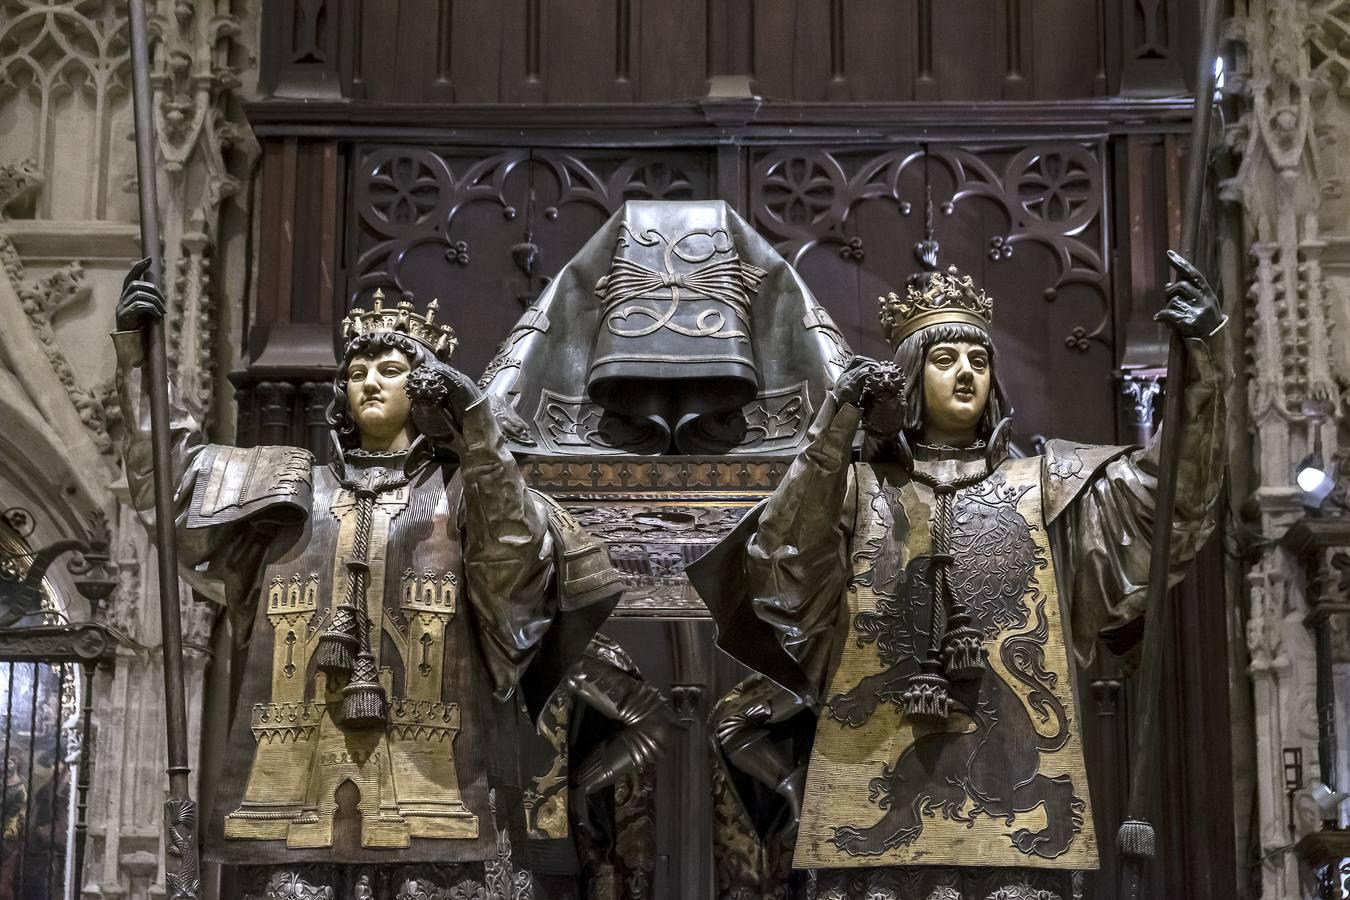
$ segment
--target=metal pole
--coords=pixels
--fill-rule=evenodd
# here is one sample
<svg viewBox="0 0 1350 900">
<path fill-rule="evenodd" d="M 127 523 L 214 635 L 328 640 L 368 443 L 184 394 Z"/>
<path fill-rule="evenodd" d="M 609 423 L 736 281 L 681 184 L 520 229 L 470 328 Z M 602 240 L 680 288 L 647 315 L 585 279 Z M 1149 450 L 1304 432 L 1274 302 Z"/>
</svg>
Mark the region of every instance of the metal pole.
<svg viewBox="0 0 1350 900">
<path fill-rule="evenodd" d="M 63 702 L 68 666 L 64 662 L 59 664 L 54 722 L 55 743 L 49 804 L 49 829 L 47 853 L 47 864 L 46 895 L 50 898 L 53 894 L 53 884 L 58 843 L 56 830 L 59 809 L 58 803 L 61 781 L 61 767 L 64 760 L 64 747 Z M 63 864 L 61 871 L 63 878 L 65 873 Z M 61 845 L 63 857 L 65 844 Z"/>
<path fill-rule="evenodd" d="M 1174 332 L 1170 340 L 1161 440 L 1161 454 L 1154 514 L 1144 644 L 1135 700 L 1138 709 L 1127 816 L 1118 833 L 1118 848 L 1121 854 L 1121 900 L 1140 899 L 1145 865 L 1156 851 L 1156 834 L 1146 817 L 1150 774 L 1155 773 L 1159 738 L 1158 718 L 1163 648 L 1169 643 L 1170 613 L 1167 608 L 1171 542 L 1175 505 L 1176 475 L 1180 451 L 1182 398 L 1187 378 L 1187 361 L 1183 339 Z M 1201 207 L 1205 189 L 1219 22 L 1219 0 L 1204 0 L 1195 84 L 1195 100 L 1182 222 L 1181 254 L 1193 262 L 1198 244 Z"/>
<path fill-rule="evenodd" d="M 166 886 L 169 900 L 192 900 L 199 895 L 198 859 L 195 806 L 190 798 L 186 707 L 176 549 L 166 342 L 163 320 L 154 320 L 144 329 L 146 382 L 150 400 L 155 507 L 155 527 L 159 577 L 168 755 L 169 798 L 164 807 L 167 832 Z M 163 265 L 157 216 L 155 142 L 144 0 L 129 0 L 129 25 L 142 252 L 151 259 L 149 274 L 155 283 L 163 287 Z"/>
<path fill-rule="evenodd" d="M 94 757 L 92 750 L 92 724 L 94 676 L 97 668 L 97 663 L 85 661 L 81 664 L 82 682 L 82 702 L 81 706 L 82 728 L 76 788 L 77 792 L 75 833 L 71 893 L 71 897 L 83 897 L 83 880 L 84 856 L 88 832 L 88 797 L 92 779 L 92 768 Z"/>
<path fill-rule="evenodd" d="M 33 794 L 33 777 L 37 739 L 37 705 L 40 682 L 37 662 L 31 662 L 29 740 L 27 774 L 25 780 L 25 809 L 23 821 L 23 847 L 20 854 L 17 875 L 11 872 L 10 877 L 14 879 L 20 896 L 26 896 L 29 892 L 25 880 L 26 863 L 30 854 L 30 847 L 35 827 L 34 818 L 35 800 Z"/>
</svg>

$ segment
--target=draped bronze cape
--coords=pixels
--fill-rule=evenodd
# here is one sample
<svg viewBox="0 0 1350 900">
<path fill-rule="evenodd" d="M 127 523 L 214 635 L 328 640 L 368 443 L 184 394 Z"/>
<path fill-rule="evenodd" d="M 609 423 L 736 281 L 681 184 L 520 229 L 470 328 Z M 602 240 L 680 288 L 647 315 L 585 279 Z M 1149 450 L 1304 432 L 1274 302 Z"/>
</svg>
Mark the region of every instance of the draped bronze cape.
<svg viewBox="0 0 1350 900">
<path fill-rule="evenodd" d="M 791 265 L 726 202 L 710 201 L 629 201 L 608 220 L 554 278 L 513 328 L 484 373 L 486 394 L 510 425 L 505 433 L 513 449 L 544 455 L 653 454 L 657 453 L 791 455 L 803 446 L 812 417 L 851 352 L 832 320 Z"/>
<path fill-rule="evenodd" d="M 957 493 L 954 585 L 984 633 L 989 659 L 982 681 L 953 690 L 955 712 L 945 729 L 919 729 L 899 715 L 896 696 L 928 650 L 933 491 L 896 465 L 852 464 L 851 451 L 861 412 L 830 397 L 819 411 L 809 442 L 772 495 L 713 554 L 690 567 L 690 578 L 713 610 L 749 606 L 754 624 L 722 631 L 720 645 L 761 671 L 786 673 L 776 694 L 765 685 L 723 702 L 718 715 L 745 723 L 783 721 L 793 706 L 814 708 L 819 717 L 806 777 L 793 866 L 820 869 L 903 866 L 1093 869 L 1097 864 L 1073 689 L 1075 661 L 1091 658 L 1099 632 L 1126 624 L 1143 612 L 1159 448 L 1157 435 L 1147 448 L 1099 447 L 1050 440 L 1042 457 L 993 460 L 995 471 Z M 1170 577 L 1175 584 L 1211 531 L 1223 475 L 1225 362 L 1219 335 L 1186 341 L 1191 358 Z M 987 466 L 982 452 L 916 451 L 915 468 L 943 482 Z"/>
<path fill-rule="evenodd" d="M 422 438 L 402 454 L 366 454 L 337 447 L 323 464 L 305 450 L 283 447 L 240 448 L 202 443 L 196 423 L 177 405 L 172 416 L 178 538 L 185 577 L 198 593 L 224 604 L 235 623 L 237 696 L 228 738 L 225 771 L 205 828 L 207 859 L 236 864 L 478 862 L 499 859 L 504 839 L 519 852 L 526 845 L 517 747 L 531 723 L 521 710 L 517 689 L 542 705 L 618 599 L 619 587 L 603 550 L 558 506 L 526 488 L 484 399 L 467 410 L 456 458 L 438 456 Z M 342 722 L 342 686 L 315 669 L 313 652 L 329 621 L 358 530 L 369 535 L 368 578 L 363 604 L 379 680 L 389 701 L 383 727 L 350 728 Z M 147 407 L 138 387 L 139 335 L 116 334 L 128 434 L 124 450 L 131 493 L 138 510 L 150 508 L 151 480 Z M 356 502 L 363 490 L 373 503 Z"/>
</svg>

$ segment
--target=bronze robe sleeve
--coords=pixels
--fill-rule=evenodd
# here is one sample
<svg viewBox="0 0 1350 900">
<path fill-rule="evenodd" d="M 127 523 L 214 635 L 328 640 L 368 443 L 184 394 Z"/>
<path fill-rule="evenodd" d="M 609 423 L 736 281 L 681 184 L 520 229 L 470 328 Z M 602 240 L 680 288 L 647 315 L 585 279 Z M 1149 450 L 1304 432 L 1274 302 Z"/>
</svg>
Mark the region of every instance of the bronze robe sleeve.
<svg viewBox="0 0 1350 900">
<path fill-rule="evenodd" d="M 457 447 L 465 493 L 460 515 L 467 597 L 477 617 L 483 652 L 493 679 L 496 697 L 509 698 L 552 624 L 558 607 L 556 591 L 548 590 L 553 573 L 554 542 L 548 526 L 548 512 L 543 501 L 529 490 L 504 442 L 486 396 L 470 406 L 463 417 L 463 441 Z"/>
<path fill-rule="evenodd" d="M 849 573 L 848 548 L 853 522 L 852 440 L 861 420 L 861 410 L 850 404 L 839 404 L 832 394 L 827 396 L 816 418 L 805 450 L 794 460 L 776 490 L 764 504 L 757 527 L 746 544 L 745 575 L 752 592 L 751 602 L 756 615 L 778 632 L 782 646 L 799 662 L 818 694 L 823 691 L 836 626 Z"/>
<path fill-rule="evenodd" d="M 1075 652 L 1082 663 L 1091 662 L 1099 634 L 1134 620 L 1144 611 L 1161 447 L 1161 429 L 1144 449 L 1114 448 L 1081 448 L 1088 462 L 1079 473 L 1065 468 L 1066 457 L 1049 448 L 1046 457 L 1046 516 L 1053 543 L 1061 590 L 1069 599 Z M 1224 475 L 1225 395 L 1228 367 L 1222 326 L 1207 338 L 1188 338 L 1185 342 L 1189 358 L 1188 379 L 1183 396 L 1183 422 L 1169 581 L 1173 586 L 1181 580 L 1188 565 L 1211 534 Z"/>
<path fill-rule="evenodd" d="M 224 605 L 234 605 L 245 598 L 265 545 L 278 527 L 301 523 L 309 511 L 311 454 L 296 448 L 237 448 L 206 443 L 197 419 L 182 405 L 171 382 L 169 386 L 172 479 L 175 485 L 175 526 L 181 575 L 198 594 Z M 118 390 L 124 418 L 123 457 L 132 505 L 148 528 L 154 528 L 153 458 L 149 398 L 143 381 L 141 332 L 117 332 L 112 335 L 118 362 Z M 214 479 L 221 490 L 217 492 L 218 505 L 203 508 L 204 488 Z M 238 489 L 228 497 L 230 487 Z"/>
</svg>

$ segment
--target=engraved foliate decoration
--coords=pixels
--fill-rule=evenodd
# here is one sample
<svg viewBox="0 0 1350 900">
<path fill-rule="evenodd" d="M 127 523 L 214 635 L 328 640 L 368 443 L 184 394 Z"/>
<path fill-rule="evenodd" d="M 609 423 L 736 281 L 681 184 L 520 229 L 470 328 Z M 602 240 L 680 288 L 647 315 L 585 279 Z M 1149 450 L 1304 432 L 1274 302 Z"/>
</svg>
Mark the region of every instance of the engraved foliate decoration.
<svg viewBox="0 0 1350 900">
<path fill-rule="evenodd" d="M 442 362 L 448 361 L 458 344 L 454 330 L 449 324 L 435 324 L 435 317 L 439 307 L 438 299 L 434 299 L 428 304 L 425 316 L 415 313 L 410 299 L 400 300 L 393 311 L 384 308 L 384 294 L 382 289 L 376 289 L 373 296 L 373 309 L 369 311 L 354 307 L 342 321 L 341 330 L 343 341 L 348 342 L 360 336 L 378 333 L 396 333 L 405 335 L 422 343 Z"/>
<path fill-rule="evenodd" d="M 488 900 L 534 900 L 533 881 L 529 870 L 516 870 L 509 831 L 498 820 L 496 789 L 490 789 L 489 794 L 489 803 L 496 833 L 496 850 L 495 857 L 484 862 L 484 879 Z"/>
<path fill-rule="evenodd" d="M 541 399 L 534 424 L 547 449 L 554 452 L 583 452 L 589 448 L 616 450 L 639 455 L 659 453 L 668 445 L 669 435 L 655 423 L 626 418 L 610 413 L 588 398 L 562 396 L 545 388 L 541 393 Z"/>
<path fill-rule="evenodd" d="M 879 318 L 886 337 L 892 347 L 898 347 L 903 340 L 921 329 L 932 325 L 955 323 L 973 325 L 988 332 L 992 320 L 994 300 L 981 289 L 977 288 L 969 275 L 962 276 L 954 265 L 943 272 L 931 272 L 908 287 L 903 298 L 893 292 L 879 298 Z"/>
<path fill-rule="evenodd" d="M 317 878 L 310 877 L 307 872 L 295 869 L 283 869 L 270 872 L 265 883 L 261 887 L 261 891 L 257 892 L 246 890 L 243 894 L 244 900 L 334 900 L 334 891 L 331 885 L 319 883 Z"/>
<path fill-rule="evenodd" d="M 775 389 L 762 391 L 751 401 L 738 409 L 719 414 L 701 416 L 676 431 L 676 444 L 680 452 L 692 455 L 717 455 L 732 447 L 770 452 L 790 448 L 799 444 L 811 422 L 812 412 L 806 382 L 800 382 Z"/>
<path fill-rule="evenodd" d="M 1059 894 L 1051 890 L 1039 889 L 1027 883 L 1018 883 L 995 889 L 985 900 L 1063 900 Z"/>
<path fill-rule="evenodd" d="M 923 866 L 869 868 L 850 872 L 843 870 L 813 870 L 814 892 L 808 895 L 818 900 L 981 900 L 1065 900 L 1075 877 L 1068 873 L 1063 873 L 1006 868 Z"/>
</svg>

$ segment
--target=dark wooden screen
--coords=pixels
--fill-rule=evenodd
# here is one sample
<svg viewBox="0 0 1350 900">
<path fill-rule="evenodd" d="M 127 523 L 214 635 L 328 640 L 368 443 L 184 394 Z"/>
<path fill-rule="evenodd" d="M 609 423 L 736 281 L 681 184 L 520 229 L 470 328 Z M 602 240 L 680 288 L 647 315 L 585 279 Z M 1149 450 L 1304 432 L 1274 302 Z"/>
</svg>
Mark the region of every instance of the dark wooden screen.
<svg viewBox="0 0 1350 900">
<path fill-rule="evenodd" d="M 1018 100 L 1051 101 L 1110 95 L 1167 95 L 1192 74 L 1196 7 L 1166 0 L 638 0 L 288 0 L 268 5 L 264 30 L 263 85 L 269 95 L 360 99 L 381 105 L 638 103 L 655 104 L 695 99 L 705 94 L 707 77 L 724 74 L 752 74 L 764 98 L 805 103 Z"/>
<path fill-rule="evenodd" d="M 379 285 L 435 297 L 460 336 L 457 364 L 477 375 L 520 312 L 614 209 L 628 198 L 726 199 L 792 261 L 860 353 L 886 353 L 874 322 L 877 294 L 904 289 L 931 195 L 941 258 L 969 272 L 995 296 L 1000 368 L 1017 409 L 1018 442 L 1041 436 L 1128 443 L 1116 368 L 1161 301 L 1165 249 L 1177 227 L 1195 9 L 1172 0 L 369 0 L 279 0 L 264 7 L 263 99 L 248 110 L 265 152 L 254 194 L 257 263 L 239 385 L 239 441 L 321 445 L 336 320 Z M 1167 733 L 1173 748 L 1157 785 L 1165 806 L 1158 894 L 1206 900 L 1236 893 L 1230 772 L 1212 735 L 1227 737 L 1224 628 L 1195 628 L 1196 616 L 1223 610 L 1217 550 L 1196 571 L 1168 679 Z M 1128 689 L 1109 660 L 1084 673 L 1081 695 L 1101 847 L 1110 855 L 1128 781 Z M 706 629 L 675 630 L 645 666 L 696 721 L 728 683 L 708 665 Z M 665 896 L 698 896 L 706 850 L 667 785 L 659 795 Z M 677 752 L 686 773 L 697 770 L 697 732 Z M 1114 896 L 1105 877 L 1093 896 Z"/>
</svg>

